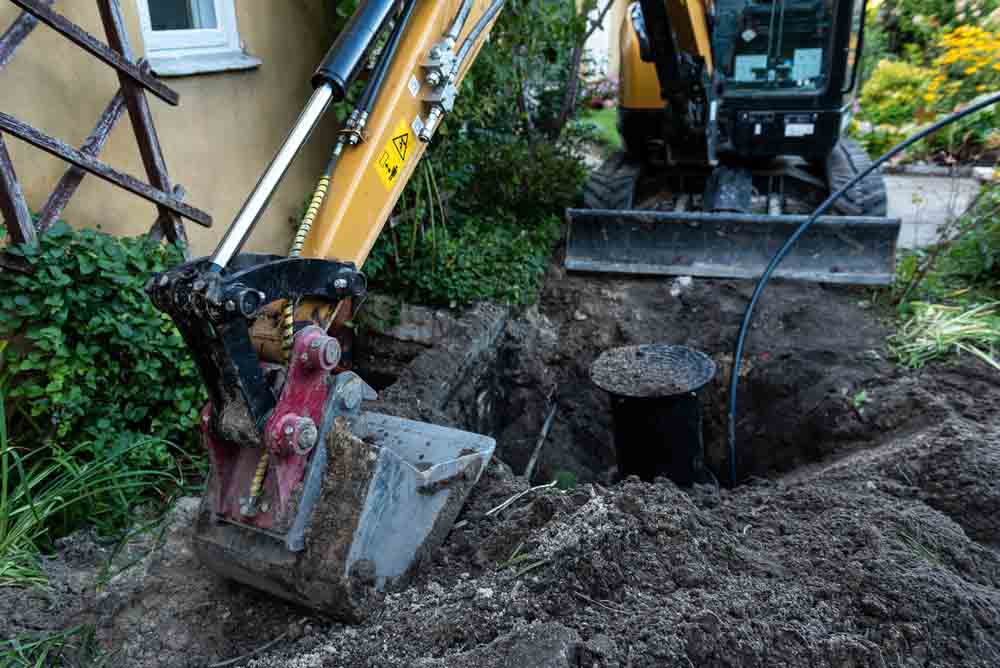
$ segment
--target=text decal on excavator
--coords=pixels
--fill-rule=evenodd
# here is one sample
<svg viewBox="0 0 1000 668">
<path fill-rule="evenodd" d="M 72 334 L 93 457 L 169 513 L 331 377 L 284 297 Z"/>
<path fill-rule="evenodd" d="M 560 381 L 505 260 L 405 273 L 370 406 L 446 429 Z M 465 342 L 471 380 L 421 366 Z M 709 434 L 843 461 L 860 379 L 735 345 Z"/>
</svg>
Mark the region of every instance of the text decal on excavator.
<svg viewBox="0 0 1000 668">
<path fill-rule="evenodd" d="M 415 144 L 415 138 L 412 130 L 406 122 L 401 120 L 397 125 L 389 140 L 381 153 L 377 158 L 374 167 L 386 189 L 391 191 L 396 184 L 405 165 L 410 152 Z"/>
</svg>

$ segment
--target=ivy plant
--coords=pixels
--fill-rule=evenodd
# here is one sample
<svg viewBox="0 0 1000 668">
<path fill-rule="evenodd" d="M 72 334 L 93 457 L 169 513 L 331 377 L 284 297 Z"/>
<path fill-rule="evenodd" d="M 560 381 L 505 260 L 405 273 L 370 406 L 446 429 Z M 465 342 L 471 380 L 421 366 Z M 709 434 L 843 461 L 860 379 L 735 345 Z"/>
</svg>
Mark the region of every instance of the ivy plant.
<svg viewBox="0 0 1000 668">
<path fill-rule="evenodd" d="M 170 448 L 190 449 L 195 444 L 199 410 L 206 397 L 195 365 L 173 322 L 150 303 L 143 287 L 151 273 L 164 270 L 182 261 L 178 250 L 143 238 L 119 238 L 91 229 L 75 230 L 60 220 L 33 246 L 8 247 L 8 252 L 26 259 L 34 269 L 32 276 L 0 271 L 0 362 L 0 386 L 7 392 L 12 421 L 12 440 L 20 447 L 48 446 L 68 451 L 84 442 L 91 443 L 95 459 L 111 448 L 144 439 L 150 447 L 131 449 L 129 466 L 145 468 L 172 467 L 177 453 Z"/>
</svg>

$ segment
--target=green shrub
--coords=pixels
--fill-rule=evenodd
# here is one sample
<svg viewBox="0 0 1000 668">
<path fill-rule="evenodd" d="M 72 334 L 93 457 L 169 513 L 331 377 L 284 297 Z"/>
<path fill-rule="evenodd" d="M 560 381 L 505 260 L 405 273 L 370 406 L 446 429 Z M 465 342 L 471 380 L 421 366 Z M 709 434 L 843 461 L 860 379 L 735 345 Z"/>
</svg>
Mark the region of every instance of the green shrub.
<svg viewBox="0 0 1000 668">
<path fill-rule="evenodd" d="M 137 500 L 152 491 L 165 492 L 179 481 L 168 472 L 127 468 L 125 463 L 130 453 L 147 445 L 145 441 L 136 441 L 127 447 L 111 448 L 96 454 L 89 443 L 81 442 L 68 450 L 55 447 L 15 448 L 8 438 L 5 419 L 6 412 L 3 392 L 0 388 L 0 587 L 42 585 L 46 584 L 46 576 L 39 563 L 38 556 L 44 550 L 50 548 L 52 539 L 64 535 L 84 522 L 107 533 L 125 527 L 135 519 L 130 513 Z"/>
<path fill-rule="evenodd" d="M 533 226 L 553 215 L 561 215 L 563 209 L 575 200 L 588 171 L 574 153 L 575 148 L 566 142 L 538 141 L 527 135 L 507 135 L 485 132 L 469 132 L 444 142 L 434 154 L 434 163 L 451 167 L 443 171 L 442 188 L 455 194 L 448 203 L 460 212 L 477 217 L 490 216 L 510 219 L 522 226 Z"/>
<path fill-rule="evenodd" d="M 964 24 L 980 25 L 985 23 L 998 6 L 997 0 L 969 0 L 961 3 L 950 0 L 884 0 L 879 9 L 879 24 L 888 37 L 888 49 L 897 56 L 906 57 L 914 62 L 928 63 L 933 53 L 933 47 L 942 33 Z"/>
<path fill-rule="evenodd" d="M 449 135 L 425 158 L 408 185 L 397 209 L 403 212 L 395 226 L 387 225 L 364 266 L 372 288 L 411 302 L 436 305 L 459 306 L 481 300 L 521 304 L 532 302 L 559 231 L 563 209 L 577 198 L 587 172 L 576 156 L 576 135 L 570 130 L 561 142 L 540 140 L 534 135 L 468 131 Z"/>
<path fill-rule="evenodd" d="M 908 253 L 901 258 L 894 291 L 903 315 L 911 315 L 911 302 L 926 302 L 965 306 L 1000 300 L 1000 184 L 991 184 L 983 187 L 974 204 L 967 212 L 945 230 L 946 237 L 933 247 Z"/>
<path fill-rule="evenodd" d="M 913 122 L 918 111 L 925 106 L 924 97 L 935 71 L 900 61 L 881 60 L 877 65 L 862 91 L 860 99 L 861 109 L 860 118 L 875 124 L 900 125 Z"/>
<path fill-rule="evenodd" d="M 183 341 L 170 319 L 152 305 L 142 290 L 150 274 L 178 264 L 182 258 L 175 249 L 151 242 L 147 238 L 121 239 L 93 230 L 75 231 L 60 221 L 41 237 L 38 247 L 14 247 L 9 252 L 26 258 L 36 270 L 31 276 L 0 272 L 0 339 L 8 343 L 0 353 L 0 387 L 6 388 L 12 407 L 12 438 L 21 448 L 45 445 L 68 452 L 82 443 L 88 443 L 89 456 L 97 459 L 107 451 L 144 439 L 150 446 L 131 450 L 128 459 L 130 467 L 162 469 L 176 466 L 170 442 L 187 451 L 195 442 L 199 411 L 206 398 L 199 375 Z"/>
<path fill-rule="evenodd" d="M 577 3 L 545 0 L 507 0 L 486 44 L 464 80 L 455 110 L 445 128 L 459 128 L 466 124 L 472 127 L 515 133 L 526 131 L 545 132 L 550 137 L 557 137 L 563 129 L 557 124 L 566 88 L 576 77 L 570 66 L 574 49 L 586 31 L 586 12 L 578 12 Z M 582 2 L 584 11 L 594 6 L 594 0 Z"/>
<path fill-rule="evenodd" d="M 990 289 L 1000 296 L 1000 186 L 993 184 L 984 187 L 972 209 L 960 219 L 957 225 L 957 235 L 942 258 L 941 271 L 959 278 L 968 284 L 977 285 Z"/>
<path fill-rule="evenodd" d="M 858 140 L 869 155 L 875 160 L 907 137 L 906 133 L 896 126 L 888 125 L 882 125 L 872 126 L 865 131 L 861 130 L 859 125 L 855 120 L 850 127 L 850 134 Z"/>
<path fill-rule="evenodd" d="M 533 302 L 553 244 L 559 233 L 559 220 L 551 217 L 525 227 L 509 219 L 469 217 L 449 228 L 438 226 L 433 230 L 422 230 L 416 221 L 401 225 L 381 235 L 365 266 L 373 288 L 411 302 L 454 307 L 481 300 L 515 304 Z"/>
</svg>

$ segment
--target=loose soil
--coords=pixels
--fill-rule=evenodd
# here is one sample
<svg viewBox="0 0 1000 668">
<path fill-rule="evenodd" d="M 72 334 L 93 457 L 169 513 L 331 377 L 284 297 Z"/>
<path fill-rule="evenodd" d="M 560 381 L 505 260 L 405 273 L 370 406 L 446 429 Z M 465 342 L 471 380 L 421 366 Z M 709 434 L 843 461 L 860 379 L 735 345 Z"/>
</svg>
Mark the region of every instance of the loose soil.
<svg viewBox="0 0 1000 668">
<path fill-rule="evenodd" d="M 416 370 L 435 381 L 452 352 L 372 340 L 358 347 L 359 367 L 381 373 L 386 398 L 379 409 L 495 433 L 499 450 L 437 556 L 406 589 L 388 594 L 379 613 L 360 625 L 346 627 L 217 578 L 197 563 L 186 540 L 196 500 L 181 502 L 162 534 L 135 541 L 115 563 L 139 562 L 95 588 L 110 551 L 85 533 L 74 536 L 46 563 L 53 583 L 47 593 L 6 590 L 0 600 L 0 633 L 5 637 L 89 622 L 124 666 L 203 667 L 249 654 L 276 638 L 279 642 L 237 665 L 267 668 L 354 666 L 490 667 L 498 666 L 997 666 L 1000 657 L 1000 376 L 978 360 L 960 359 L 915 372 L 899 370 L 886 359 L 884 318 L 867 291 L 776 282 L 765 294 L 748 346 L 740 403 L 738 471 L 742 484 L 731 491 L 710 485 L 681 490 L 669 481 L 617 480 L 608 396 L 590 383 L 589 367 L 601 352 L 616 346 L 655 343 L 686 345 L 711 355 L 720 372 L 705 389 L 707 463 L 718 473 L 726 469 L 724 382 L 731 367 L 730 346 L 752 285 L 738 282 L 567 275 L 553 266 L 537 306 L 510 317 L 496 347 L 442 405 L 430 405 Z M 534 482 L 577 480 L 573 489 L 537 488 L 499 513 L 487 513 L 530 485 L 518 475 L 529 461 L 551 406 L 557 411 L 538 460 Z M 396 368 L 378 370 L 380 347 Z M 650 434 L 650 447 L 670 447 L 662 435 Z"/>
</svg>

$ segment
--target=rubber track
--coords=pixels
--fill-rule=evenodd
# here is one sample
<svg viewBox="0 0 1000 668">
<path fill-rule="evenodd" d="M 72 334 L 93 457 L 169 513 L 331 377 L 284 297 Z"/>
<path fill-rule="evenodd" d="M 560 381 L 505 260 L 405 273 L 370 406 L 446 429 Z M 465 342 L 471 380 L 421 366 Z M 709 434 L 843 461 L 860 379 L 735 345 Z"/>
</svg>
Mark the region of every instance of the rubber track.
<svg viewBox="0 0 1000 668">
<path fill-rule="evenodd" d="M 593 209 L 612 209 L 619 210 L 632 208 L 636 182 L 638 178 L 640 170 L 637 165 L 628 161 L 624 153 L 618 152 L 608 158 L 601 166 L 591 174 L 584 187 L 584 206 Z"/>
</svg>

